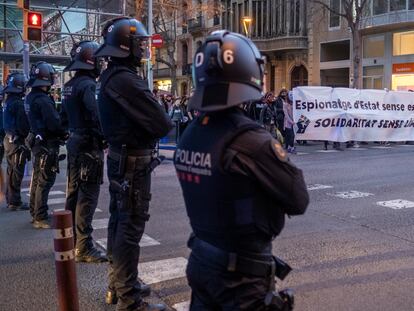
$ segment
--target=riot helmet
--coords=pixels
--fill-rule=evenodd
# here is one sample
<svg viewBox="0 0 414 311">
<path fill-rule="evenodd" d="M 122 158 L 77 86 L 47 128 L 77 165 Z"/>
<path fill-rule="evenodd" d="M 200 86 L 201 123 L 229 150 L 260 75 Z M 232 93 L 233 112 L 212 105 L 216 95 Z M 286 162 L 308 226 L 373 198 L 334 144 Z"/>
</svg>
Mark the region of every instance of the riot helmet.
<svg viewBox="0 0 414 311">
<path fill-rule="evenodd" d="M 44 86 L 48 87 L 54 85 L 56 71 L 52 65 L 48 63 L 43 61 L 40 61 L 35 64 L 33 64 L 30 71 L 29 80 L 27 84 L 28 87 L 40 87 Z"/>
<path fill-rule="evenodd" d="M 102 35 L 104 38 L 104 42 L 95 53 L 95 57 L 105 57 L 126 58 L 131 57 L 139 63 L 143 57 L 148 42 L 149 36 L 143 24 L 136 19 L 125 17 L 117 18 L 110 21 L 104 27 Z"/>
<path fill-rule="evenodd" d="M 4 93 L 9 93 L 20 94 L 25 92 L 25 88 L 26 80 L 25 75 L 22 73 L 12 73 L 8 75 L 6 82 L 6 86 L 4 89 Z"/>
<path fill-rule="evenodd" d="M 82 41 L 74 44 L 70 53 L 71 57 L 71 61 L 64 69 L 64 71 L 87 70 L 92 71 L 98 76 L 101 68 L 98 59 L 95 58 L 94 53 L 99 49 L 99 44 L 93 41 Z"/>
<path fill-rule="evenodd" d="M 199 47 L 195 55 L 193 63 L 193 75 L 195 91 L 189 102 L 189 109 L 193 109 L 203 111 L 217 111 L 240 105 L 245 102 L 262 98 L 262 90 L 264 70 L 264 62 L 259 51 L 252 41 L 242 35 L 224 30 L 212 32 L 207 38 L 205 42 Z"/>
</svg>

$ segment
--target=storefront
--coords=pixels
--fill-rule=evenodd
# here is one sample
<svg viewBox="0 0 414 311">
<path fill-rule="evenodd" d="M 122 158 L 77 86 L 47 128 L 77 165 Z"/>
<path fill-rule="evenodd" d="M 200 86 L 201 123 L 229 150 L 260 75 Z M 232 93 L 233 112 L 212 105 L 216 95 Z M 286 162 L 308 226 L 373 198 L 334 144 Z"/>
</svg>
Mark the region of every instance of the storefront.
<svg viewBox="0 0 414 311">
<path fill-rule="evenodd" d="M 154 88 L 164 91 L 169 92 L 171 91 L 171 86 L 172 84 L 171 79 L 164 79 L 160 80 L 155 80 L 154 83 Z"/>
<path fill-rule="evenodd" d="M 393 64 L 392 75 L 392 90 L 403 91 L 414 90 L 414 63 L 402 63 L 400 64 Z"/>
</svg>

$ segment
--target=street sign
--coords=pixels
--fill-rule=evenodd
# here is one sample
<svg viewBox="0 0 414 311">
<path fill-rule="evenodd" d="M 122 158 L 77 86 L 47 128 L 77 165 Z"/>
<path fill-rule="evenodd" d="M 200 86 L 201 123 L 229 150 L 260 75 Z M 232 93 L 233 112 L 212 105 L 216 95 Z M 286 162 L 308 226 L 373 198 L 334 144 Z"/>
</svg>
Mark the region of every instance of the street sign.
<svg viewBox="0 0 414 311">
<path fill-rule="evenodd" d="M 156 48 L 160 48 L 162 47 L 164 42 L 163 43 L 163 39 L 161 35 L 159 34 L 154 34 L 152 37 L 152 46 Z"/>
</svg>

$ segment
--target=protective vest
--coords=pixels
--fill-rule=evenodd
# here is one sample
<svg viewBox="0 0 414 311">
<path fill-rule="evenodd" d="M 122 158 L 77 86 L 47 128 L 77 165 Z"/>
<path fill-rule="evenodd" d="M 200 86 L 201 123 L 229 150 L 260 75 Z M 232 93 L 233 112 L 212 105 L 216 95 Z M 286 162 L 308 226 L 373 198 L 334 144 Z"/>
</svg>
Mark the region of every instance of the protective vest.
<svg viewBox="0 0 414 311">
<path fill-rule="evenodd" d="M 106 139 L 110 145 L 119 148 L 125 144 L 128 149 L 154 149 L 156 141 L 154 139 L 150 139 L 138 129 L 137 125 L 129 118 L 127 113 L 105 92 L 106 86 L 111 79 L 122 79 L 123 72 L 131 72 L 135 74 L 137 73 L 125 66 L 112 64 L 101 74 L 98 85 L 98 104 L 99 116 L 103 133 Z M 120 90 L 121 95 L 124 92 L 129 92 L 129 89 Z"/>
<path fill-rule="evenodd" d="M 259 125 L 247 117 L 240 111 L 232 109 L 230 111 L 218 112 L 204 115 L 192 122 L 183 135 L 174 156 L 174 161 L 178 176 L 183 192 L 187 211 L 193 231 L 197 237 L 225 250 L 236 252 L 242 250 L 259 251 L 269 244 L 272 238 L 279 233 L 283 225 L 275 232 L 268 209 L 270 205 L 267 196 L 254 180 L 245 176 L 229 173 L 223 168 L 223 154 L 232 141 L 243 132 L 259 128 Z"/>
<path fill-rule="evenodd" d="M 52 117 L 59 119 L 55 106 L 53 99 L 44 92 L 38 89 L 32 88 L 32 91 L 26 96 L 24 104 L 25 109 L 28 119 L 30 127 L 30 131 L 35 135 L 40 135 L 44 139 L 56 139 L 60 133 L 50 132 L 48 128 L 47 122 L 51 122 L 51 120 L 45 119 L 42 113 L 41 109 L 41 105 L 48 105 L 51 113 Z"/>
<path fill-rule="evenodd" d="M 63 93 L 62 104 L 64 108 L 67 115 L 69 127 L 70 130 L 81 129 L 87 129 L 96 128 L 98 125 L 94 117 L 90 111 L 86 108 L 83 102 L 83 93 L 85 89 L 92 84 L 96 84 L 93 78 L 87 75 L 77 75 L 65 84 L 63 89 Z"/>
<path fill-rule="evenodd" d="M 22 95 L 16 94 L 9 94 L 5 103 L 3 106 L 3 119 L 4 129 L 7 134 L 14 135 L 18 135 L 23 138 L 27 136 L 29 130 L 28 125 L 27 117 L 24 111 L 23 103 L 24 103 Z"/>
</svg>

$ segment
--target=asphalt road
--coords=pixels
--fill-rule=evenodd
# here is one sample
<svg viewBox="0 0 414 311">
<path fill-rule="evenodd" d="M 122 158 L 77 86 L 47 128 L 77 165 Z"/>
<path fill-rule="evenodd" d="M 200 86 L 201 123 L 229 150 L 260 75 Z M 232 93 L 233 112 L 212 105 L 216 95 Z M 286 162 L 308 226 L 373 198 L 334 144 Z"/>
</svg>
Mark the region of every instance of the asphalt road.
<svg viewBox="0 0 414 311">
<path fill-rule="evenodd" d="M 299 147 L 300 154 L 290 157 L 293 162 L 303 169 L 310 193 L 311 203 L 306 214 L 287 220 L 284 231 L 274 242 L 274 253 L 289 263 L 295 269 L 279 287 L 291 287 L 296 291 L 296 310 L 305 311 L 358 310 L 414 310 L 414 192 L 412 186 L 414 145 L 392 145 L 389 149 L 373 144 L 357 149 L 348 149 L 342 152 L 323 152 L 321 143 Z M 186 241 L 190 231 L 177 179 L 171 162 L 167 161 L 153 175 L 153 198 L 151 206 L 151 216 L 142 245 L 140 276 L 144 281 L 151 284 L 154 291 L 151 300 L 157 301 L 162 300 L 177 310 L 186 310 L 190 294 L 185 277 L 185 267 L 189 252 L 186 246 Z M 10 212 L 0 207 L 0 310 L 57 310 L 52 234 L 50 230 L 35 230 L 30 226 L 28 212 Z M 106 265 L 77 264 L 77 271 L 81 310 L 115 310 L 104 305 L 103 298 L 106 287 Z M 105 248 L 106 229 L 108 216 L 108 192 L 106 183 L 102 188 L 98 211 L 95 215 L 94 236 Z M 50 197 L 50 209 L 63 208 L 65 185 L 65 174 L 61 173 Z"/>
</svg>

